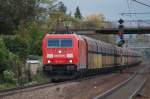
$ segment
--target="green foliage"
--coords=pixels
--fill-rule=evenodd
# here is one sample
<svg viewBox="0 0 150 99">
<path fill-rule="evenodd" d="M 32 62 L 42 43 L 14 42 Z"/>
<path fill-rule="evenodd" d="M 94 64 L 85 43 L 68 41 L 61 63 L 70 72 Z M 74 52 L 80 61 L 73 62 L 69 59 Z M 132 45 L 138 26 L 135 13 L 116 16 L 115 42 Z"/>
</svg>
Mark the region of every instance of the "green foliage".
<svg viewBox="0 0 150 99">
<path fill-rule="evenodd" d="M 75 18 L 80 19 L 82 19 L 82 15 L 78 6 L 77 6 L 76 10 L 74 14 Z"/>
<path fill-rule="evenodd" d="M 67 8 L 66 7 L 63 2 L 60 2 L 59 7 L 58 5 L 58 10 L 61 12 L 66 13 Z"/>
<path fill-rule="evenodd" d="M 48 81 L 46 78 L 46 77 L 43 72 L 42 68 L 38 68 L 37 74 L 36 75 L 34 79 L 37 83 L 43 83 Z"/>
<path fill-rule="evenodd" d="M 16 77 L 22 76 L 20 75 L 21 73 L 20 74 L 21 70 L 22 67 L 21 62 L 18 57 L 18 56 L 9 51 L 5 45 L 2 37 L 0 35 L 0 47 L 1 45 L 0 50 L 0 76 L 1 74 L 4 79 L 5 77 L 4 78 L 5 75 L 3 74 L 7 74 L 3 72 L 6 70 L 10 70 L 14 72 L 13 73 L 15 74 L 15 78 Z"/>
<path fill-rule="evenodd" d="M 41 55 L 41 48 L 42 44 L 41 46 L 42 38 L 41 34 L 42 34 L 39 29 L 38 25 L 36 23 L 32 23 L 28 28 L 28 32 L 29 36 L 30 37 L 28 42 L 29 46 L 29 54 L 37 55 Z"/>
<path fill-rule="evenodd" d="M 27 46 L 27 42 L 24 41 L 21 36 L 17 35 L 15 36 L 10 36 L 12 37 L 8 36 L 4 36 L 4 39 L 7 49 L 11 52 L 18 56 L 20 56 L 18 57 L 22 60 L 26 59 L 27 55 L 28 55 L 27 48 L 28 44 Z"/>
<path fill-rule="evenodd" d="M 5 89 L 12 88 L 16 87 L 16 84 L 12 83 L 8 83 L 6 82 L 4 83 L 0 83 L 0 89 Z"/>
<path fill-rule="evenodd" d="M 18 34 L 17 35 L 10 37 L 11 36 L 6 37 L 5 35 L 5 42 L 8 49 L 13 53 L 19 56 L 20 59 L 21 57 L 21 60 L 26 60 L 27 56 L 30 55 L 41 55 L 42 50 L 41 46 L 42 48 L 42 40 L 45 34 L 41 29 L 39 23 L 35 21 L 31 22 L 26 25 L 23 24 L 19 25 L 19 30 L 14 32 L 16 33 L 14 34 Z"/>
<path fill-rule="evenodd" d="M 12 31 L 17 29 L 19 24 L 21 23 L 19 22 L 23 22 L 25 23 L 31 21 L 33 18 L 34 20 L 36 15 L 37 17 L 37 13 L 39 9 L 40 0 L 0 0 L 0 13 L 1 11 L 0 15 L 2 19 L 1 18 L 0 25 L 0 33 L 10 34 L 14 33 Z"/>
<path fill-rule="evenodd" d="M 3 70 L 4 81 L 7 82 L 11 83 L 15 83 L 15 79 L 14 78 L 15 74 L 11 71 L 9 70 L 5 70 L 4 72 Z"/>
<path fill-rule="evenodd" d="M 3 39 L 0 37 L 0 73 L 2 73 L 5 69 L 10 68 L 8 62 L 7 64 L 9 56 L 9 52 L 5 46 Z"/>
<path fill-rule="evenodd" d="M 45 33 L 41 31 L 39 27 L 38 23 L 34 22 L 32 23 L 25 29 L 27 29 L 27 33 L 28 37 L 27 35 L 25 39 L 27 39 L 28 47 L 28 51 L 30 55 L 41 55 L 42 51 L 42 40 L 45 34 L 43 34 Z"/>
<path fill-rule="evenodd" d="M 83 23 L 83 27 L 90 28 L 100 28 L 105 26 L 105 24 L 103 22 L 105 21 L 105 17 L 101 14 L 94 14 L 96 15 L 92 15 L 85 17 L 85 19 L 83 21 L 84 25 Z"/>
</svg>

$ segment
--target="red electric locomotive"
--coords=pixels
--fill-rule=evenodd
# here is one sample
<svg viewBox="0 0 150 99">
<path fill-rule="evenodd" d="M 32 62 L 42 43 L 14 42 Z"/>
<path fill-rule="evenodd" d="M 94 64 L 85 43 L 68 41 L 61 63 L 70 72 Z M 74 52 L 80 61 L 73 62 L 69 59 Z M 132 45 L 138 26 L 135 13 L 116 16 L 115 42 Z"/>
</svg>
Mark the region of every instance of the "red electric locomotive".
<svg viewBox="0 0 150 99">
<path fill-rule="evenodd" d="M 46 71 L 60 73 L 68 72 L 77 71 L 78 69 L 85 68 L 86 64 L 86 49 L 85 51 L 86 45 L 82 38 L 81 38 L 74 34 L 48 34 L 44 37 L 43 42 L 42 50 L 43 52 L 43 60 L 44 68 L 43 66 L 44 71 Z M 79 67 L 79 64 L 82 65 L 82 67 Z M 83 46 L 78 46 L 81 45 Z"/>
<path fill-rule="evenodd" d="M 109 70 L 118 68 L 119 67 L 121 68 L 126 66 L 127 65 L 139 63 L 141 61 L 140 58 L 140 54 L 134 51 L 133 51 L 126 49 L 120 48 L 116 46 L 106 43 L 84 36 L 82 36 L 74 34 L 46 34 L 43 40 L 42 50 L 43 52 L 43 70 L 49 72 L 49 73 L 62 74 L 68 74 L 81 73 L 85 74 L 93 72 L 95 73 L 97 72 L 101 72 Z"/>
</svg>

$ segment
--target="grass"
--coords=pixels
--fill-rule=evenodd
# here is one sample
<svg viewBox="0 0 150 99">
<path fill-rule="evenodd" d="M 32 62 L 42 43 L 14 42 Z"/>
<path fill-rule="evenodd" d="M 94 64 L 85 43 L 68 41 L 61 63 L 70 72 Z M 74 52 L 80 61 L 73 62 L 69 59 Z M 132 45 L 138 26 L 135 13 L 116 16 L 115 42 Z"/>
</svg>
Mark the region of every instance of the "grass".
<svg viewBox="0 0 150 99">
<path fill-rule="evenodd" d="M 15 84 L 9 83 L 0 83 L 0 90 L 6 89 L 15 88 L 17 86 Z"/>
<path fill-rule="evenodd" d="M 41 69 L 40 67 L 40 69 L 34 78 L 33 82 L 34 81 L 36 81 L 38 83 L 43 83 L 48 82 L 48 80 L 44 74 L 43 73 Z"/>
</svg>

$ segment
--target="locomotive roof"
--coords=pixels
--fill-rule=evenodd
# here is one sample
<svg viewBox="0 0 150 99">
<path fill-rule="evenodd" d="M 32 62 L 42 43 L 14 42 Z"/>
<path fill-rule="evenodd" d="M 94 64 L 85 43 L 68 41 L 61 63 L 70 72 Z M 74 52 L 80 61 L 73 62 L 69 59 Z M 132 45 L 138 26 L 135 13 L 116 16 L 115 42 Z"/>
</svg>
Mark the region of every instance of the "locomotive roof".
<svg viewBox="0 0 150 99">
<path fill-rule="evenodd" d="M 128 51 L 126 52 L 137 53 L 136 51 L 126 48 L 121 48 L 115 45 L 113 45 L 109 43 L 104 42 L 100 40 L 97 40 L 93 38 L 82 35 L 72 34 L 46 34 L 45 38 L 46 37 L 54 37 L 52 38 L 57 37 L 73 37 L 71 38 L 75 37 L 76 39 L 80 39 L 84 38 L 94 42 L 98 42 L 102 44 L 102 45 L 106 47 L 111 47 L 109 46 L 114 47 L 115 47 L 119 50 L 126 51 L 124 50 Z"/>
</svg>

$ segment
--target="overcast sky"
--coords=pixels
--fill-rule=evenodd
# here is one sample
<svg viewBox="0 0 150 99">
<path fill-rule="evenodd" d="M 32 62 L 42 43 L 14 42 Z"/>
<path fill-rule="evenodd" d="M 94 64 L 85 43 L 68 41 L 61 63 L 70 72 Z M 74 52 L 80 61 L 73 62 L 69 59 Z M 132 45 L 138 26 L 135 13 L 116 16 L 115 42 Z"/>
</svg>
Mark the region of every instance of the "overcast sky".
<svg viewBox="0 0 150 99">
<path fill-rule="evenodd" d="M 142 19 L 146 19 L 150 20 L 150 14 L 148 15 L 132 15 L 132 17 L 128 16 L 122 16 L 118 14 L 124 12 L 129 12 L 129 9 L 132 13 L 139 12 L 150 12 L 150 7 L 148 7 L 144 6 L 132 1 L 133 0 L 61 0 L 59 1 L 63 1 L 67 7 L 68 8 L 68 12 L 70 12 L 74 13 L 76 6 L 79 6 L 82 14 L 84 15 L 82 16 L 85 16 L 93 14 L 97 14 L 101 13 L 105 16 L 107 20 L 112 21 L 118 20 L 120 18 L 127 19 L 125 20 Z M 150 5 L 150 0 L 137 0 L 143 2 Z M 128 5 L 128 4 L 129 4 L 129 8 Z M 130 3 L 126 3 L 128 2 Z"/>
</svg>

